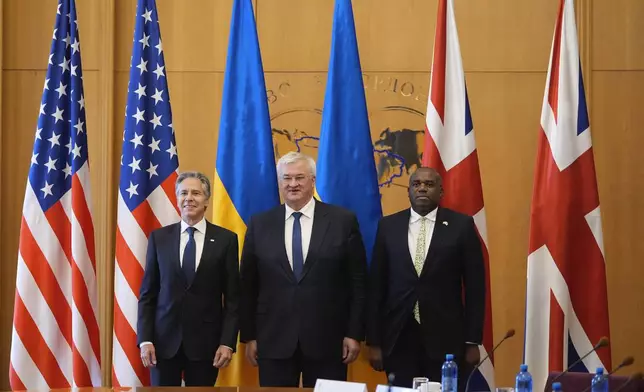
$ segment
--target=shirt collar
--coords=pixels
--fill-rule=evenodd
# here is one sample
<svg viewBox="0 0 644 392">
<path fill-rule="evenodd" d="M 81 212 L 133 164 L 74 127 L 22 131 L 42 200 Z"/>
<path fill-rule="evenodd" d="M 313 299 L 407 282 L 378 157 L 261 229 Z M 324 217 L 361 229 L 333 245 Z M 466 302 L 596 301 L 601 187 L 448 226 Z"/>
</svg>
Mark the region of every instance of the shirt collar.
<svg viewBox="0 0 644 392">
<path fill-rule="evenodd" d="M 205 234 L 206 228 L 206 221 L 204 216 L 199 222 L 192 226 L 193 227 L 199 232 L 203 234 Z M 185 232 L 188 227 L 191 227 L 186 222 L 182 220 L 181 223 L 181 233 Z"/>
<path fill-rule="evenodd" d="M 423 217 L 412 208 L 410 208 L 411 214 L 410 219 L 410 223 L 414 223 L 418 221 Z M 424 217 L 433 222 L 435 222 L 437 214 L 438 206 Z"/>
<path fill-rule="evenodd" d="M 298 211 L 300 212 L 305 216 L 310 219 L 312 219 L 314 214 L 315 204 L 315 198 L 312 197 L 310 201 L 301 209 Z M 285 203 L 285 220 L 287 220 L 296 211 L 287 205 Z"/>
</svg>

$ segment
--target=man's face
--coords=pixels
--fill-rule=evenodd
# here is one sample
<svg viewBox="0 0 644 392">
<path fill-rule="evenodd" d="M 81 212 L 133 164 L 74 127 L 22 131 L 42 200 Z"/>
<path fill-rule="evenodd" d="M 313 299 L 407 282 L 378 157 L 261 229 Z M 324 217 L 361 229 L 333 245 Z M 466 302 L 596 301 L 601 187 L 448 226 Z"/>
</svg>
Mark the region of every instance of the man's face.
<svg viewBox="0 0 644 392">
<path fill-rule="evenodd" d="M 437 172 L 432 169 L 424 168 L 420 168 L 414 173 L 410 179 L 409 193 L 409 197 L 411 204 L 415 211 L 431 211 L 436 208 L 443 194 L 442 182 Z"/>
<path fill-rule="evenodd" d="M 177 192 L 177 204 L 181 212 L 182 219 L 185 221 L 200 221 L 203 217 L 207 208 L 209 201 L 205 194 L 201 181 L 196 178 L 187 178 L 178 185 Z"/>
<path fill-rule="evenodd" d="M 311 174 L 309 166 L 306 161 L 298 161 L 284 166 L 281 178 L 279 179 L 280 189 L 283 199 L 289 204 L 298 204 L 303 202 L 305 203 L 312 198 L 315 184 L 315 177 Z"/>
</svg>

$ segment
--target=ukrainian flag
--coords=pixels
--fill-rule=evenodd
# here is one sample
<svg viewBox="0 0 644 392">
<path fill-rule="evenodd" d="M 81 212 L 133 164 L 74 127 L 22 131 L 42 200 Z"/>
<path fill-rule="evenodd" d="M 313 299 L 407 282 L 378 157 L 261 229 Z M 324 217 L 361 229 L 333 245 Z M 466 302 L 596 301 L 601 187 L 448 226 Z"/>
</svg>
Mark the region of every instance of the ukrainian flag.
<svg viewBox="0 0 644 392">
<path fill-rule="evenodd" d="M 375 163 L 356 36 L 351 0 L 336 0 L 332 33 L 331 51 L 318 154 L 316 186 L 317 193 L 322 201 L 345 207 L 356 213 L 367 252 L 370 261 L 378 223 L 382 215 L 381 200 Z M 349 368 L 349 379 L 353 381 L 366 382 L 372 390 L 378 384 L 386 382 L 383 373 L 377 373 L 370 368 L 364 346 L 360 356 Z"/>
<path fill-rule="evenodd" d="M 213 187 L 213 223 L 229 229 L 237 233 L 240 243 L 240 253 L 243 246 L 243 239 L 251 216 L 280 204 L 268 106 L 267 102 L 264 75 L 251 0 L 235 0 L 232 12 L 219 134 L 216 165 Z M 230 366 L 220 372 L 217 384 L 235 386 L 258 385 L 258 372 L 245 361 L 244 353 L 245 345 L 239 344 Z"/>
<path fill-rule="evenodd" d="M 336 0 L 332 33 L 331 51 L 320 136 L 317 167 L 316 190 L 322 201 L 344 207 L 356 213 L 367 252 L 370 261 L 378 223 L 382 215 L 381 200 L 375 163 L 356 36 L 351 0 Z"/>
</svg>

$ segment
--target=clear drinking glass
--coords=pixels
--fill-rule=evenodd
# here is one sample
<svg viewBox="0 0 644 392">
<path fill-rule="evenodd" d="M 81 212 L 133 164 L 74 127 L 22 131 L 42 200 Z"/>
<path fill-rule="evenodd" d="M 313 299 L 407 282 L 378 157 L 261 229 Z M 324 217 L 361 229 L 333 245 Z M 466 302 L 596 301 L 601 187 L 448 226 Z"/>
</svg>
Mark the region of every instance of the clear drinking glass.
<svg viewBox="0 0 644 392">
<path fill-rule="evenodd" d="M 426 377 L 415 377 L 413 380 L 412 389 L 417 390 L 418 390 L 420 386 L 424 384 L 429 382 L 429 379 Z"/>
</svg>

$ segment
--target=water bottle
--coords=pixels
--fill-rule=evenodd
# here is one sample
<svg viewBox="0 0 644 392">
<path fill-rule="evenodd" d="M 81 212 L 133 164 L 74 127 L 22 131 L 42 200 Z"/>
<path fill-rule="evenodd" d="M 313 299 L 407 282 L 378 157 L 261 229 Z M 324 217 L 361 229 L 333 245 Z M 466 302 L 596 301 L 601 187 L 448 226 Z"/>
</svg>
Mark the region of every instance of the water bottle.
<svg viewBox="0 0 644 392">
<path fill-rule="evenodd" d="M 552 391 L 555 392 L 562 392 L 562 387 L 560 382 L 554 382 L 552 385 Z"/>
<path fill-rule="evenodd" d="M 446 354 L 446 360 L 442 366 L 441 375 L 441 392 L 458 392 L 458 367 L 454 359 L 453 354 Z"/>
<path fill-rule="evenodd" d="M 596 373 L 591 382 L 591 392 L 609 392 L 609 385 L 608 378 L 604 374 L 604 369 L 600 367 L 596 368 Z"/>
<path fill-rule="evenodd" d="M 528 367 L 525 363 L 520 366 L 520 371 L 517 375 L 515 381 L 515 392 L 532 392 L 532 384 L 533 384 L 531 375 L 528 371 Z"/>
</svg>

